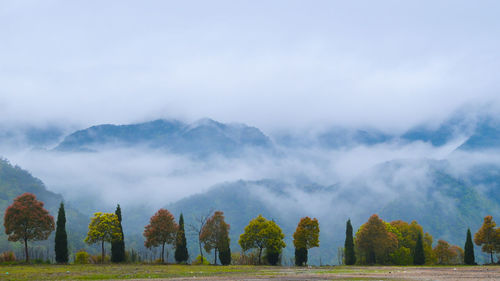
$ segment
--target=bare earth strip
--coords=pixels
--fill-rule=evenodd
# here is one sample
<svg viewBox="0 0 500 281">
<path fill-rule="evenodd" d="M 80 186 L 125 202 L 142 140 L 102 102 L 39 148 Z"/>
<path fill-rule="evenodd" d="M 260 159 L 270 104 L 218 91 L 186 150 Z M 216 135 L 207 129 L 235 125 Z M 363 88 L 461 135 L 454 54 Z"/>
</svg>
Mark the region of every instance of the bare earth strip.
<svg viewBox="0 0 500 281">
<path fill-rule="evenodd" d="M 277 281 L 314 280 L 419 280 L 500 280 L 500 267 L 496 266 L 478 266 L 474 267 L 353 267 L 331 268 L 326 270 L 321 268 L 304 269 L 290 268 L 282 268 L 274 272 L 267 272 L 262 275 L 248 276 L 249 275 L 235 276 L 199 277 L 177 278 L 167 279 L 180 281 L 189 280 L 233 280 L 250 281 L 273 280 Z M 137 279 L 135 280 L 142 281 L 148 279 Z"/>
</svg>

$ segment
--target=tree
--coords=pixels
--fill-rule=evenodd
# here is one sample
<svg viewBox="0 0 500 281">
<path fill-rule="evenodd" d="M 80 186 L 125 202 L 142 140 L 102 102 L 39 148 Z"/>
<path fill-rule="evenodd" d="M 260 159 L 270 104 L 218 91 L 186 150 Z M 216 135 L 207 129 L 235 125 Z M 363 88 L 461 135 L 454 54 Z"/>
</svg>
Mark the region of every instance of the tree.
<svg viewBox="0 0 500 281">
<path fill-rule="evenodd" d="M 464 263 L 467 265 L 475 265 L 476 263 L 475 264 L 474 248 L 472 240 L 471 233 L 470 229 L 467 230 L 466 242 L 464 248 L 465 251 L 464 256 Z"/>
<path fill-rule="evenodd" d="M 149 248 L 158 246 L 162 245 L 161 254 L 161 262 L 164 263 L 164 250 L 165 244 L 171 244 L 175 243 L 178 226 L 177 225 L 174 217 L 168 210 L 164 209 L 159 209 L 150 219 L 150 223 L 146 226 L 143 234 L 146 239 L 145 243 L 145 247 Z"/>
<path fill-rule="evenodd" d="M 421 233 L 418 233 L 418 235 L 414 251 L 413 252 L 413 261 L 415 265 L 421 265 L 425 264 L 425 258 L 424 247 Z"/>
<path fill-rule="evenodd" d="M 213 211 L 211 208 L 207 213 L 207 214 L 196 217 L 194 219 L 196 222 L 196 224 L 190 224 L 189 227 L 190 231 L 196 235 L 197 235 L 198 239 L 199 249 L 201 258 L 199 259 L 202 261 L 204 260 L 203 256 L 201 236 L 203 228 L 206 223 L 206 222 L 211 215 Z"/>
<path fill-rule="evenodd" d="M 303 248 L 295 248 L 295 265 L 298 266 L 302 266 L 305 264 L 307 264 L 308 254 L 307 249 Z"/>
<path fill-rule="evenodd" d="M 305 249 L 296 252 L 296 264 L 300 266 L 303 265 L 307 265 L 307 257 L 309 249 L 315 247 L 319 247 L 319 224 L 316 218 L 312 219 L 308 217 L 305 217 L 300 220 L 295 232 L 293 235 L 293 242 L 296 249 Z M 298 252 L 299 256 L 297 256 Z"/>
<path fill-rule="evenodd" d="M 350 219 L 349 219 L 346 224 L 346 237 L 344 246 L 345 258 L 345 264 L 348 265 L 354 265 L 356 262 L 356 258 L 354 249 L 353 230 Z"/>
<path fill-rule="evenodd" d="M 392 262 L 399 265 L 408 265 L 414 263 L 415 253 L 418 237 L 421 236 L 425 263 L 432 263 L 434 260 L 434 255 L 432 247 L 433 239 L 429 233 L 424 233 L 422 226 L 415 221 L 408 223 L 401 220 L 391 221 L 390 226 L 396 230 L 391 230 L 398 238 L 398 250 L 391 254 Z M 418 250 L 421 250 L 420 245 Z"/>
<path fill-rule="evenodd" d="M 43 202 L 36 200 L 36 196 L 30 193 L 25 193 L 15 198 L 13 204 L 6 209 L 4 216 L 4 224 L 5 232 L 8 236 L 8 240 L 15 242 L 20 241 L 24 242 L 25 254 L 26 262 L 29 262 L 28 241 L 33 241 L 46 240 L 55 227 L 54 219 L 47 210 L 43 208 L 44 204 Z"/>
<path fill-rule="evenodd" d="M 68 258 L 68 246 L 67 235 L 65 225 L 66 221 L 64 205 L 61 201 L 59 209 L 56 226 L 55 241 L 55 258 L 57 263 L 67 263 L 69 259 Z"/>
<path fill-rule="evenodd" d="M 101 243 L 101 262 L 104 263 L 105 252 L 104 243 L 107 242 L 111 243 L 123 239 L 121 232 L 120 225 L 117 214 L 97 212 L 92 219 L 88 227 L 89 228 L 87 236 L 84 241 L 89 244 Z"/>
<path fill-rule="evenodd" d="M 120 205 L 118 203 L 115 213 L 117 216 L 119 223 L 120 232 L 122 237 L 122 239 L 114 241 L 111 244 L 111 261 L 116 263 L 125 261 L 125 246 L 123 230 L 122 225 L 122 218 Z"/>
<path fill-rule="evenodd" d="M 389 254 L 397 249 L 398 245 L 398 241 L 397 236 L 393 233 L 388 231 L 387 228 L 391 224 L 387 224 L 375 214 L 373 214 L 366 223 L 362 225 L 356 234 L 356 247 L 358 248 L 358 252 L 363 256 L 365 262 L 369 264 L 379 263 L 381 264 L 386 263 L 389 258 Z"/>
<path fill-rule="evenodd" d="M 464 252 L 461 248 L 455 245 L 451 245 L 447 242 L 443 240 L 438 240 L 438 243 L 434 249 L 435 254 L 437 258 L 438 264 L 446 265 L 453 264 L 460 264 L 463 262 Z"/>
<path fill-rule="evenodd" d="M 207 219 L 206 223 L 202 229 L 200 239 L 204 245 L 204 248 L 209 254 L 213 248 L 214 251 L 214 264 L 217 264 L 217 252 L 221 250 L 224 246 L 228 239 L 230 226 L 224 220 L 224 216 L 222 211 L 216 211 L 211 217 Z"/>
<path fill-rule="evenodd" d="M 225 237 L 227 238 L 223 240 L 221 244 L 221 247 L 219 251 L 219 258 L 221 262 L 222 265 L 227 265 L 231 264 L 231 254 L 230 243 L 230 239 L 229 237 Z"/>
<path fill-rule="evenodd" d="M 179 227 L 177 233 L 175 251 L 175 260 L 179 263 L 187 262 L 187 261 L 189 257 L 187 247 L 187 243 L 185 234 L 184 221 L 183 215 L 181 212 L 179 220 Z"/>
<path fill-rule="evenodd" d="M 482 247 L 482 251 L 490 254 L 490 260 L 493 265 L 493 252 L 500 250 L 500 231 L 496 228 L 496 224 L 493 220 L 492 216 L 486 216 L 483 223 L 482 227 L 476 232 L 474 236 L 474 240 L 475 244 Z"/>
<path fill-rule="evenodd" d="M 262 250 L 265 249 L 269 251 L 281 252 L 282 248 L 286 247 L 284 240 L 283 242 L 284 236 L 281 229 L 274 221 L 270 221 L 266 219 L 261 215 L 256 218 L 252 219 L 249 223 L 245 228 L 243 234 L 241 234 L 238 242 L 244 252 L 245 251 L 254 248 L 258 249 L 258 261 L 261 265 L 261 260 Z"/>
</svg>

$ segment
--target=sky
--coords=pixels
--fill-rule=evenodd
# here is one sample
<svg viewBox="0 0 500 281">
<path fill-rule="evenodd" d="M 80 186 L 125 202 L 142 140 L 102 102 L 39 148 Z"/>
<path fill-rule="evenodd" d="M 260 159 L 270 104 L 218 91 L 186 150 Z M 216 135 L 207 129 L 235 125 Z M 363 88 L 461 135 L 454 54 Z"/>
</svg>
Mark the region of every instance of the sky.
<svg viewBox="0 0 500 281">
<path fill-rule="evenodd" d="M 439 122 L 459 108 L 471 105 L 496 104 L 500 98 L 497 78 L 500 68 L 500 22 L 498 1 L 193 1 L 21 1 L 0 2 L 0 123 L 26 123 L 44 125 L 57 123 L 87 126 L 103 123 L 128 123 L 160 118 L 174 118 L 189 121 L 207 117 L 221 121 L 246 123 L 266 130 L 307 127 L 316 124 L 338 124 L 351 126 L 372 126 L 387 130 L 402 130 L 423 122 Z"/>
</svg>

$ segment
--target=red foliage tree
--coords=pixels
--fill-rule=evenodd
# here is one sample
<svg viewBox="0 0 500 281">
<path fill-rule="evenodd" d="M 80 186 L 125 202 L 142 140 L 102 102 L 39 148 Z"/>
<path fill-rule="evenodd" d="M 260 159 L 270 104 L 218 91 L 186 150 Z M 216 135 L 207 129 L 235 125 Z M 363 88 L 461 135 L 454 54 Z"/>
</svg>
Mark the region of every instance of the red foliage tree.
<svg viewBox="0 0 500 281">
<path fill-rule="evenodd" d="M 228 240 L 230 225 L 223 220 L 225 219 L 223 211 L 216 211 L 213 216 L 208 219 L 202 229 L 200 236 L 200 241 L 204 242 L 204 248 L 209 254 L 213 248 L 214 250 L 214 264 L 217 264 L 217 252 L 223 250 L 224 245 Z"/>
<path fill-rule="evenodd" d="M 154 247 L 161 245 L 162 246 L 161 257 L 161 262 L 164 263 L 164 250 L 165 244 L 171 244 L 175 243 L 176 237 L 176 233 L 178 229 L 178 225 L 176 224 L 174 216 L 166 209 L 159 209 L 150 219 L 150 225 L 145 226 L 145 230 L 143 234 L 146 239 L 145 243 L 145 247 L 149 248 Z"/>
<path fill-rule="evenodd" d="M 24 241 L 26 262 L 29 262 L 28 245 L 28 241 L 46 240 L 55 227 L 54 219 L 44 207 L 43 209 L 44 203 L 35 199 L 35 195 L 29 193 L 25 193 L 15 198 L 13 204 L 6 209 L 4 217 L 4 222 L 5 232 L 8 236 L 8 241 Z"/>
</svg>

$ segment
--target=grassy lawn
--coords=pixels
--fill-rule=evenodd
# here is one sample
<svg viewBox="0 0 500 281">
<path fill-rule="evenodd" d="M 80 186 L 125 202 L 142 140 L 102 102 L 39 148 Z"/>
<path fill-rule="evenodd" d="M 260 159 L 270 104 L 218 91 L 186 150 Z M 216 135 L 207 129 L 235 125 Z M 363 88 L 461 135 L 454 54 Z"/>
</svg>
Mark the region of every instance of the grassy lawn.
<svg viewBox="0 0 500 281">
<path fill-rule="evenodd" d="M 22 265 L 0 266 L 0 280 L 75 280 L 126 279 L 168 278 L 175 277 L 189 277 L 245 275 L 271 275 L 278 274 L 279 269 L 275 267 L 259 266 L 202 266 L 180 265 L 155 265 L 133 264 L 125 264 L 123 265 Z"/>
</svg>

